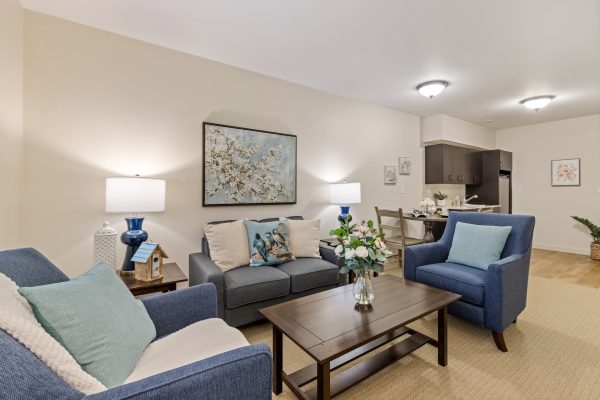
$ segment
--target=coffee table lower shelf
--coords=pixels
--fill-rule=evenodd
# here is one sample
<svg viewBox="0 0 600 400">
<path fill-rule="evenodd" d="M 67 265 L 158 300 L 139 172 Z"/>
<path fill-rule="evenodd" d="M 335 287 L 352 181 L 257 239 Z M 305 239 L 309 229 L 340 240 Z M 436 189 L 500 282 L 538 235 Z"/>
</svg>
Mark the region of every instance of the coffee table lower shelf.
<svg viewBox="0 0 600 400">
<path fill-rule="evenodd" d="M 439 349 L 438 341 L 408 327 L 401 327 L 333 360 L 329 363 L 323 364 L 314 363 L 291 374 L 281 371 L 283 381 L 299 399 L 314 400 L 333 397 L 338 395 L 426 344 L 430 344 Z M 331 372 L 380 347 L 406 334 L 410 335 L 406 339 L 353 366 L 334 376 L 329 376 Z M 306 391 L 302 390 L 303 386 L 317 379 L 328 387 L 322 387 L 316 386 Z M 319 377 L 320 373 L 325 376 Z"/>
</svg>

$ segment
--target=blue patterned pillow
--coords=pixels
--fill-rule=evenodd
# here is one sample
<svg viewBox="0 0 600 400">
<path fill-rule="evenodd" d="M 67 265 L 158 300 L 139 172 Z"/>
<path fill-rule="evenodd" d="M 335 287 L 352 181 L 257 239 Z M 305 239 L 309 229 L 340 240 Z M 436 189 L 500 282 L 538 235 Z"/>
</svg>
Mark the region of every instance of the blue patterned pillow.
<svg viewBox="0 0 600 400">
<path fill-rule="evenodd" d="M 278 221 L 266 222 L 260 222 L 245 220 L 246 229 L 247 229 L 250 254 L 250 266 L 274 265 L 290 261 L 293 259 L 290 248 L 288 230 L 288 220 L 283 218 Z"/>
</svg>

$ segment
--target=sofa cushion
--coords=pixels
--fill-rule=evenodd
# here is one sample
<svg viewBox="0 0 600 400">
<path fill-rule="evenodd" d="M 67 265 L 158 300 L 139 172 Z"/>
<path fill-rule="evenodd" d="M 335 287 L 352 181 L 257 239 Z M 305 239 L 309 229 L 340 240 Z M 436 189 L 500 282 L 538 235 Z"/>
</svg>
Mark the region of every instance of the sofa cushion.
<svg viewBox="0 0 600 400">
<path fill-rule="evenodd" d="M 320 251 L 320 220 L 289 220 L 289 236 L 293 257 L 306 257 L 321 258 Z"/>
<path fill-rule="evenodd" d="M 290 248 L 288 229 L 288 220 L 284 218 L 277 221 L 263 222 L 259 222 L 248 220 L 244 220 L 246 228 L 249 252 L 249 263 L 251 267 L 267 265 L 274 265 L 283 263 L 292 260 L 292 254 Z"/>
<path fill-rule="evenodd" d="M 290 294 L 290 276 L 277 268 L 269 266 L 261 266 L 259 267 L 242 267 L 230 270 L 224 273 L 225 293 L 226 306 L 230 309 L 248 304 L 280 297 L 286 296 Z"/>
<path fill-rule="evenodd" d="M 279 269 L 289 275 L 291 280 L 291 293 L 297 293 L 319 287 L 337 284 L 339 280 L 339 269 L 337 265 L 331 263 L 318 258 L 299 258 L 295 260 L 281 265 L 280 264 Z"/>
<path fill-rule="evenodd" d="M 217 224 L 206 224 L 204 227 L 204 233 L 211 250 L 210 257 L 224 272 L 237 267 L 248 265 L 249 256 L 248 241 L 246 228 L 243 220 Z"/>
<path fill-rule="evenodd" d="M 147 347 L 134 369 L 124 383 L 128 383 L 136 381 L 167 371 L 174 369 L 232 350 L 250 345 L 240 331 L 227 325 L 222 319 L 210 318 L 192 324 L 176 332 L 155 341 Z"/>
<path fill-rule="evenodd" d="M 480 225 L 458 222 L 456 225 L 450 250 L 447 261 L 465 265 L 486 270 L 491 263 L 499 260 L 506 243 L 508 237 L 512 230 L 512 226 L 496 226 Z"/>
<path fill-rule="evenodd" d="M 416 271 L 416 280 L 421 283 L 462 295 L 462 300 L 482 307 L 484 303 L 484 291 L 486 271 L 468 266 L 446 262 L 426 265 L 418 267 Z"/>
<path fill-rule="evenodd" d="M 108 387 L 121 385 L 133 369 L 144 350 L 154 340 L 156 333 L 154 325 L 141 301 L 136 300 L 124 284 L 110 267 L 100 264 L 70 281 L 28 288 L 20 288 L 19 291 L 30 303 L 38 320 L 49 333 L 70 352 L 83 369 Z"/>
</svg>

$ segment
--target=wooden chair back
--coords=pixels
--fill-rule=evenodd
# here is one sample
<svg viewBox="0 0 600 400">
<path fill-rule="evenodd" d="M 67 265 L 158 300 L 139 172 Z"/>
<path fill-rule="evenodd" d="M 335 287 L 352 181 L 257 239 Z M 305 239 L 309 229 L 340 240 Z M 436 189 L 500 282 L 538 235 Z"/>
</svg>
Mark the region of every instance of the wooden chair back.
<svg viewBox="0 0 600 400">
<path fill-rule="evenodd" d="M 384 242 L 387 246 L 398 250 L 402 250 L 406 247 L 405 234 L 405 220 L 404 220 L 402 208 L 395 210 L 380 209 L 377 205 L 375 208 L 379 232 L 385 234 Z M 381 218 L 393 218 L 397 220 L 396 224 L 386 223 Z"/>
</svg>

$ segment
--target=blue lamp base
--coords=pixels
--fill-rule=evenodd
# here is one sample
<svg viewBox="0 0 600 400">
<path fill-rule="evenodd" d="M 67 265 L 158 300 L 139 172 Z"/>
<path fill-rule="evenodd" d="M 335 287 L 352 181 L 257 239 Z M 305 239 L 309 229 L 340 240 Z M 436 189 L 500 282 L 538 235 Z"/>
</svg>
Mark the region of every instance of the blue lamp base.
<svg viewBox="0 0 600 400">
<path fill-rule="evenodd" d="M 340 206 L 341 212 L 337 219 L 341 222 L 347 221 L 346 220 L 347 217 L 349 223 L 352 219 L 352 216 L 349 214 L 350 206 Z"/>
<path fill-rule="evenodd" d="M 141 243 L 145 242 L 148 238 L 148 233 L 142 229 L 142 226 L 144 219 L 143 217 L 128 217 L 126 218 L 128 230 L 121 235 L 121 242 L 127 245 L 126 253 L 120 273 L 126 275 L 133 274 L 135 271 L 135 265 L 131 260 Z"/>
</svg>

